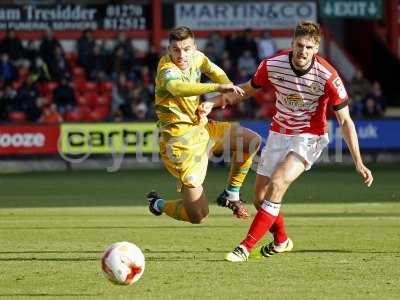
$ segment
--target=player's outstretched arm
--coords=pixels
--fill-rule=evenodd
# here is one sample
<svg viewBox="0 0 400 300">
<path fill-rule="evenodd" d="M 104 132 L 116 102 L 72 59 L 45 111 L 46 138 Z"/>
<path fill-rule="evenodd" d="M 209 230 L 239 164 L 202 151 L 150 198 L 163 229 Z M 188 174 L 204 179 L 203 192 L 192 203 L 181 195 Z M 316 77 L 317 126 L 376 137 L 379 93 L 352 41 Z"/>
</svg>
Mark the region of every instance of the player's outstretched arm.
<svg viewBox="0 0 400 300">
<path fill-rule="evenodd" d="M 185 82 L 181 80 L 171 80 L 166 84 L 166 88 L 173 96 L 177 97 L 198 96 L 208 93 L 213 92 L 217 92 L 226 93 L 231 92 L 239 94 L 244 94 L 244 91 L 240 88 L 230 83 L 225 84 L 211 83 L 195 83 Z"/>
<path fill-rule="evenodd" d="M 241 84 L 237 87 L 241 90 L 239 91 L 223 93 L 222 95 L 215 96 L 208 99 L 199 105 L 198 112 L 200 116 L 207 116 L 211 112 L 213 108 L 222 107 L 220 108 L 225 108 L 226 105 L 233 105 L 239 102 L 249 98 L 256 89 L 254 89 L 249 81 L 243 84 Z"/>
<path fill-rule="evenodd" d="M 369 187 L 371 186 L 373 181 L 373 177 L 371 172 L 363 163 L 359 147 L 358 139 L 357 134 L 353 120 L 351 119 L 348 106 L 346 106 L 341 109 L 335 112 L 338 122 L 341 127 L 343 136 L 347 144 L 355 164 L 356 170 L 363 179 L 365 184 Z"/>
</svg>

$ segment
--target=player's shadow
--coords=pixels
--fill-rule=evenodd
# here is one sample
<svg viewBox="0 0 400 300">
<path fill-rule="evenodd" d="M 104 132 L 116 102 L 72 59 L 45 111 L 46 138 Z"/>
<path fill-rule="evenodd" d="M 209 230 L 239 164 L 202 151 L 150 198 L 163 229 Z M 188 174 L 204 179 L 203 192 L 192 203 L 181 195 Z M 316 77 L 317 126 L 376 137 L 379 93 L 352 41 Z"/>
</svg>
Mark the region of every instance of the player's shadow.
<svg viewBox="0 0 400 300">
<path fill-rule="evenodd" d="M 76 261 L 98 261 L 99 259 L 98 257 L 80 258 L 81 257 L 75 258 L 47 258 L 27 257 L 23 258 L 19 257 L 9 257 L 7 258 L 0 258 L 0 261 L 45 261 L 69 261 L 73 262 Z"/>
<path fill-rule="evenodd" d="M 335 249 L 304 249 L 300 250 L 296 250 L 291 253 L 296 254 L 300 254 L 319 253 L 356 253 L 375 254 L 400 254 L 400 251 L 379 251 L 359 250 L 353 250 Z"/>
<path fill-rule="evenodd" d="M 103 295 L 101 294 L 81 293 L 82 294 L 76 293 L 67 293 L 63 294 L 49 293 L 19 293 L 9 294 L 3 293 L 5 294 L 0 294 L 0 297 L 41 297 L 90 297 L 97 297 Z"/>
</svg>

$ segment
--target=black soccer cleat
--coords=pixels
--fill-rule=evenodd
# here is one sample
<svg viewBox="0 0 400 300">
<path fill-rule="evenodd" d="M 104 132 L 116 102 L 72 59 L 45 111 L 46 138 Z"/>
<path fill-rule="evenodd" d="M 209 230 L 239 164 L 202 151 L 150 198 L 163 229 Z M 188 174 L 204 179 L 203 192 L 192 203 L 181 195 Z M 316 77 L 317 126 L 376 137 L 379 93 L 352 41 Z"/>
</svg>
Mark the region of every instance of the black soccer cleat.
<svg viewBox="0 0 400 300">
<path fill-rule="evenodd" d="M 162 199 L 162 197 L 155 191 L 151 191 L 151 192 L 147 194 L 147 198 L 149 205 L 149 209 L 151 213 L 157 216 L 158 216 L 162 215 L 162 211 L 161 213 L 158 209 L 156 209 L 155 205 L 157 200 Z"/>
<path fill-rule="evenodd" d="M 243 204 L 244 203 L 240 200 L 235 201 L 229 200 L 228 199 L 228 193 L 224 190 L 218 197 L 216 201 L 218 205 L 222 207 L 226 207 L 232 210 L 234 215 L 238 218 L 242 219 L 246 219 L 249 217 L 249 213 L 247 209 Z"/>
</svg>

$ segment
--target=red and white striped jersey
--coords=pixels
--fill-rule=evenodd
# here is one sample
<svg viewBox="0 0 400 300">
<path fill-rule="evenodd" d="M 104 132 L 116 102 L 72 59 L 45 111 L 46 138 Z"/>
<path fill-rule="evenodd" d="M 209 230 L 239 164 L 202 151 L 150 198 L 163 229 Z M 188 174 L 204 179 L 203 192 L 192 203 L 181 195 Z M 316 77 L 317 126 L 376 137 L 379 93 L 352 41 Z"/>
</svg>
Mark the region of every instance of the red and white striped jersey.
<svg viewBox="0 0 400 300">
<path fill-rule="evenodd" d="M 266 59 L 261 62 L 251 81 L 252 87 L 257 88 L 264 86 L 272 87 L 276 95 L 276 113 L 273 118 L 271 125 L 271 130 L 282 134 L 295 135 L 302 133 L 308 133 L 321 135 L 327 132 L 327 122 L 326 117 L 328 104 L 333 106 L 333 110 L 338 110 L 346 106 L 348 102 L 348 96 L 342 81 L 337 72 L 327 61 L 318 55 L 315 55 L 312 63 L 308 69 L 303 72 L 300 72 L 294 68 L 291 62 L 291 52 L 286 51 Z"/>
</svg>

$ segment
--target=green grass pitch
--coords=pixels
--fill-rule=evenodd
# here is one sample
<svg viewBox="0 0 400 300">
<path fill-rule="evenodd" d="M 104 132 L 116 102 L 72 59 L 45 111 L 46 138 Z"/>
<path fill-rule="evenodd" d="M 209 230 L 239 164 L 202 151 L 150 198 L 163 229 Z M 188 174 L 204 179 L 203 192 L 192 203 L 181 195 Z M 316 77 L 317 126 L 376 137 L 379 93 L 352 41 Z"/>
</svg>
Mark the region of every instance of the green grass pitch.
<svg viewBox="0 0 400 300">
<path fill-rule="evenodd" d="M 108 173 L 104 171 L 83 171 L 6 174 L 0 176 L 0 299 L 308 299 L 400 299 L 400 210 L 399 165 L 383 166 L 373 165 L 375 181 L 371 189 L 366 188 L 352 167 L 317 167 L 304 175 L 289 189 L 283 210 L 286 216 L 287 230 L 295 245 L 293 252 L 262 260 L 253 260 L 239 265 L 223 261 L 224 254 L 233 249 L 246 233 L 251 222 L 234 219 L 228 210 L 214 205 L 213 200 L 223 188 L 228 170 L 224 168 L 211 166 L 206 181 L 207 194 L 210 200 L 210 216 L 204 224 L 192 225 L 170 219 L 166 216 L 154 217 L 148 212 L 144 198 L 146 192 L 155 188 L 169 198 L 177 198 L 174 179 L 162 170 L 137 170 Z M 124 240 L 132 241 L 143 249 L 146 259 L 146 269 L 141 281 L 131 286 L 114 286 L 103 277 L 100 268 L 100 258 L 103 250 L 111 243 Z M 254 175 L 252 171 L 243 188 L 243 197 L 251 202 Z"/>
</svg>

